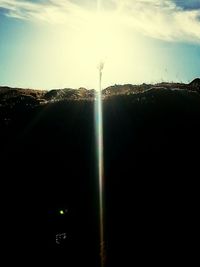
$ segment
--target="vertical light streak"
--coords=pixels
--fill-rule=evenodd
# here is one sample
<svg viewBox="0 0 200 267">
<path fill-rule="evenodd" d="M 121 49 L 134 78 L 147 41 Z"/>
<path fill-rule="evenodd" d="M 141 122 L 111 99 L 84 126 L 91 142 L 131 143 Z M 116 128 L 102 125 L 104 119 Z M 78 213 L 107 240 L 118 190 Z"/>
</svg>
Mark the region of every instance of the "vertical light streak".
<svg viewBox="0 0 200 267">
<path fill-rule="evenodd" d="M 100 235 L 100 253 L 101 267 L 105 266 L 104 265 L 105 258 L 104 237 L 104 169 L 103 148 L 103 121 L 102 100 L 102 90 L 101 85 L 102 79 L 103 63 L 100 63 L 98 68 L 99 70 L 99 88 L 96 92 L 95 105 L 95 113 L 96 123 L 95 121 L 96 127 L 96 141 L 97 151 L 98 173 L 99 193 L 99 215 Z"/>
<path fill-rule="evenodd" d="M 97 11 L 100 12 L 101 8 L 101 0 L 97 0 Z"/>
<path fill-rule="evenodd" d="M 105 259 L 105 254 L 104 225 L 104 168 L 103 147 L 103 121 L 102 100 L 102 73 L 104 65 L 104 63 L 100 62 L 98 67 L 99 73 L 99 87 L 97 91 L 96 90 L 95 105 L 96 129 L 96 138 L 97 152 L 98 172 L 99 194 L 99 211 L 100 243 L 100 255 L 101 267 L 104 267 Z M 99 19 L 100 19 L 101 9 L 102 0 L 97 0 L 97 11 Z M 100 32 L 96 34 L 102 35 L 101 34 L 100 29 L 96 29 Z"/>
</svg>

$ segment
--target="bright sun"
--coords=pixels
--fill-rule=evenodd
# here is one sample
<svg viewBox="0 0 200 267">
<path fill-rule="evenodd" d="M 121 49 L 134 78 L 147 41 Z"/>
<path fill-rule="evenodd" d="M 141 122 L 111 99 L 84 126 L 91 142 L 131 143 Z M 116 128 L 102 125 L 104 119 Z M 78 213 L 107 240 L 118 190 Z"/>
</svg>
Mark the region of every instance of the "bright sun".
<svg viewBox="0 0 200 267">
<path fill-rule="evenodd" d="M 75 51 L 79 50 L 83 55 L 87 56 L 87 60 L 94 62 L 99 62 L 99 60 L 106 59 L 108 60 L 111 59 L 113 60 L 117 55 L 121 48 L 120 41 L 120 37 L 121 39 L 123 33 L 116 23 L 116 19 L 108 14 L 99 14 L 91 16 L 90 20 L 84 25 L 80 29 L 80 33 L 76 37 L 74 41 L 77 45 L 77 48 L 75 45 Z M 81 49 L 80 49 L 79 44 L 81 44 Z"/>
<path fill-rule="evenodd" d="M 101 61 L 105 63 L 104 76 L 102 83 L 103 88 L 112 84 L 121 82 L 121 80 L 129 82 L 128 77 L 139 77 L 137 72 L 144 56 L 141 43 L 136 35 L 130 34 L 130 29 L 125 18 L 114 12 L 108 11 L 94 12 L 82 11 L 82 13 L 68 24 L 55 26 L 54 31 L 50 30 L 49 37 L 45 38 L 47 43 L 45 47 L 45 51 L 41 49 L 42 53 L 41 58 L 47 57 L 47 62 L 53 63 L 52 71 L 52 75 L 57 76 L 56 78 L 60 81 L 59 87 L 61 88 L 66 87 L 66 83 L 69 87 L 76 88 L 82 86 L 90 89 L 98 88 L 98 74 L 97 67 Z M 53 70 L 56 69 L 56 74 Z"/>
<path fill-rule="evenodd" d="M 112 67 L 116 65 L 120 62 L 120 57 L 123 57 L 126 50 L 125 38 L 122 25 L 119 23 L 120 19 L 116 16 L 110 13 L 96 13 L 88 15 L 85 21 L 76 29 L 74 31 L 70 37 L 70 42 L 68 48 L 70 52 L 73 57 L 71 61 L 74 63 L 73 68 L 82 73 L 84 79 L 84 75 L 95 75 L 92 70 L 96 71 L 95 67 L 102 61 L 106 63 L 106 68 Z M 89 74 L 85 72 L 89 70 Z"/>
</svg>

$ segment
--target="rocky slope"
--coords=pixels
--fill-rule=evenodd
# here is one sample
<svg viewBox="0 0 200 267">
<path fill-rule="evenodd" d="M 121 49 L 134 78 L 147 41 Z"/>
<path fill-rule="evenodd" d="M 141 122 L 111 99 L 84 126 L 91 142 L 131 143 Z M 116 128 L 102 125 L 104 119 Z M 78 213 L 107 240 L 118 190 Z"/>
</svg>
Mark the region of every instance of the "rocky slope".
<svg viewBox="0 0 200 267">
<path fill-rule="evenodd" d="M 166 83 L 154 85 L 117 85 L 104 89 L 103 114 L 105 190 L 105 213 L 107 263 L 104 267 L 137 265 L 138 260 L 145 265 L 144 260 L 159 266 L 184 259 L 192 243 L 189 237 L 196 236 L 198 225 L 199 168 L 200 134 L 200 107 L 199 78 L 187 85 Z M 36 258 L 36 252 L 40 247 L 43 254 L 48 249 L 45 261 L 50 263 L 55 255 L 56 266 L 81 266 L 85 264 L 89 267 L 99 266 L 99 217 L 98 186 L 94 110 L 94 92 L 82 88 L 78 90 L 69 89 L 45 91 L 15 89 L 4 87 L 0 89 L 0 166 L 2 197 L 1 205 L 2 225 L 10 250 L 20 247 L 21 251 L 32 246 L 33 255 L 27 259 Z M 65 243 L 61 247 L 55 242 L 58 235 L 66 236 Z M 58 214 L 60 209 L 67 210 L 67 214 Z"/>
<path fill-rule="evenodd" d="M 43 90 L 36 90 L 16 88 L 4 87 L 0 87 L 0 106 L 13 104 L 11 105 L 25 104 L 27 101 L 27 105 L 35 105 L 64 100 L 78 100 L 76 101 L 85 100 L 94 100 L 95 96 L 95 90 L 88 90 L 85 88 L 73 89 L 69 88 L 63 89 L 55 89 L 47 91 Z M 133 85 L 129 84 L 121 85 L 114 85 L 106 88 L 102 92 L 103 99 L 114 96 L 119 95 L 129 95 L 141 93 L 144 93 L 150 90 L 165 90 L 163 89 L 170 90 L 184 90 L 189 92 L 193 91 L 200 92 L 200 79 L 198 78 L 188 84 L 178 83 L 160 83 L 152 85 L 151 84 Z"/>
</svg>

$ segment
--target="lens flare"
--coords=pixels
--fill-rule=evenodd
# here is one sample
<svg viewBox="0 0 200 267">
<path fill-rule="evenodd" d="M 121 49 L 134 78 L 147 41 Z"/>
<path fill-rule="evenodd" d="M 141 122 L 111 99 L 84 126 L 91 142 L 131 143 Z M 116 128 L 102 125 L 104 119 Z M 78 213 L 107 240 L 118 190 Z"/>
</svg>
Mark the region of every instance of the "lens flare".
<svg viewBox="0 0 200 267">
<path fill-rule="evenodd" d="M 96 133 L 96 140 L 97 154 L 98 172 L 99 194 L 99 211 L 100 243 L 100 255 L 101 267 L 104 267 L 105 259 L 105 251 L 104 228 L 104 168 L 103 145 L 103 120 L 102 97 L 102 75 L 104 66 L 104 62 L 100 61 L 98 66 L 99 76 L 99 84 L 97 92 L 96 90 L 95 103 L 95 115 L 96 123 L 95 121 Z M 98 46 L 99 50 L 97 54 L 101 59 L 102 57 L 102 51 L 103 53 L 102 45 L 102 41 L 103 39 L 105 43 L 105 38 L 103 38 L 102 34 L 104 30 L 104 27 L 102 27 L 101 14 L 101 0 L 97 0 L 97 3 L 98 27 L 96 27 L 97 32 L 97 36 L 101 38 L 97 38 L 98 42 Z"/>
<path fill-rule="evenodd" d="M 104 169 L 103 148 L 103 121 L 102 100 L 102 90 L 101 86 L 102 78 L 102 73 L 104 65 L 105 64 L 101 61 L 98 67 L 99 73 L 99 88 L 96 92 L 95 103 L 95 112 L 96 140 L 97 153 L 98 169 L 98 173 L 99 193 L 99 214 L 100 222 L 99 220 L 100 230 L 100 247 L 101 267 L 102 267 L 104 266 L 105 256 L 104 231 Z"/>
<path fill-rule="evenodd" d="M 65 215 L 64 210 L 60 210 L 59 213 L 60 215 L 64 215 L 64 213 Z"/>
</svg>

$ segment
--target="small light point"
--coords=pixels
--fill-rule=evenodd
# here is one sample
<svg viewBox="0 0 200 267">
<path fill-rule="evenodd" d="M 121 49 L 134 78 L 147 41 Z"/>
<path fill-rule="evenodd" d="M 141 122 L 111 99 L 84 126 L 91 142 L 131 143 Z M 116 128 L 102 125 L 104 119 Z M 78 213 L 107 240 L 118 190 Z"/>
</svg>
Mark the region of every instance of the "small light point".
<svg viewBox="0 0 200 267">
<path fill-rule="evenodd" d="M 62 210 L 59 211 L 60 215 L 64 215 L 64 211 Z"/>
</svg>

